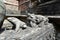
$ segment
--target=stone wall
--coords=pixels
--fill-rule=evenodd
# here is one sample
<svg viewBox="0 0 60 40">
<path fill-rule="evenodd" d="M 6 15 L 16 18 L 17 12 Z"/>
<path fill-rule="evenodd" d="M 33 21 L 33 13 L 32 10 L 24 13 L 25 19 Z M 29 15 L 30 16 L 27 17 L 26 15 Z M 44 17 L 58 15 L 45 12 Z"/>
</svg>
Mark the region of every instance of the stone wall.
<svg viewBox="0 0 60 40">
<path fill-rule="evenodd" d="M 19 0 L 19 9 L 20 11 L 24 11 L 28 9 L 30 2 L 30 0 Z"/>
<path fill-rule="evenodd" d="M 18 10 L 18 1 L 16 0 L 5 0 L 4 3 L 5 1 L 6 9 L 17 10 Z"/>
</svg>

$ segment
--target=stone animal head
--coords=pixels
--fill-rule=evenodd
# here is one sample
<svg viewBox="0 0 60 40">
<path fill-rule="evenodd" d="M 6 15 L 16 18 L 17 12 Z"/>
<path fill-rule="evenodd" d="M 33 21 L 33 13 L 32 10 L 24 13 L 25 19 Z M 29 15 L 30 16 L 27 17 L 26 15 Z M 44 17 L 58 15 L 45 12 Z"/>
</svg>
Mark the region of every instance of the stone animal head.
<svg viewBox="0 0 60 40">
<path fill-rule="evenodd" d="M 28 13 L 28 18 L 27 19 L 31 21 L 35 22 L 36 19 L 35 14 L 32 14 Z"/>
</svg>

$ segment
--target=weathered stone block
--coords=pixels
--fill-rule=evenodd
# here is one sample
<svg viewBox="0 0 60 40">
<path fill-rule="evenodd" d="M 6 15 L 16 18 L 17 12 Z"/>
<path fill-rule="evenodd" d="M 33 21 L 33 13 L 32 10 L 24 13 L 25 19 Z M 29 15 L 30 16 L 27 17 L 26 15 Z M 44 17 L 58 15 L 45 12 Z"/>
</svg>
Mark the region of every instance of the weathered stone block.
<svg viewBox="0 0 60 40">
<path fill-rule="evenodd" d="M 38 28 L 40 27 L 34 28 L 28 28 L 23 30 L 21 29 L 17 32 L 13 30 L 7 30 L 5 31 L 1 34 L 0 35 L 2 38 L 5 37 L 5 39 L 3 40 L 49 40 L 47 39 L 51 40 L 55 40 L 54 29 L 52 24 L 47 24 L 49 25 L 43 25 L 45 26 Z M 4 37 L 2 37 L 2 36 L 3 36 Z M 0 37 L 0 39 L 1 39 L 1 38 Z"/>
</svg>

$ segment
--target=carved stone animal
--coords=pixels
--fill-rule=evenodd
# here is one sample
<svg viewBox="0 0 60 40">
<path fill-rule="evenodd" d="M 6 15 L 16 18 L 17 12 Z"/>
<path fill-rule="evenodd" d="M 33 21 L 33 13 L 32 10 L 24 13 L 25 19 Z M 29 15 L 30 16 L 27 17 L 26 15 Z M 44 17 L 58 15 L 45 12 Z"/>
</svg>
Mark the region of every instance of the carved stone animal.
<svg viewBox="0 0 60 40">
<path fill-rule="evenodd" d="M 30 22 L 30 24 L 32 27 L 37 26 L 41 26 L 47 24 L 48 24 L 48 18 L 41 15 L 30 14 L 29 12 L 27 20 L 28 19 Z"/>
<path fill-rule="evenodd" d="M 7 20 L 14 24 L 15 24 L 15 27 L 16 25 L 15 31 L 17 31 L 21 28 L 26 28 L 27 27 L 26 23 L 25 23 L 22 21 L 14 17 L 8 17 Z"/>
</svg>

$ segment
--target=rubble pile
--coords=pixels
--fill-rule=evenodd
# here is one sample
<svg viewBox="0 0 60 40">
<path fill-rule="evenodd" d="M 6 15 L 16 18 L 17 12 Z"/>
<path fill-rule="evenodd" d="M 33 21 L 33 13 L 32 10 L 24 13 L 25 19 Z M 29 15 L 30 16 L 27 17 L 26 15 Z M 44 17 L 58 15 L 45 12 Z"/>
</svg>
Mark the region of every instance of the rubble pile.
<svg viewBox="0 0 60 40">
<path fill-rule="evenodd" d="M 52 24 L 48 22 L 48 18 L 41 15 L 29 14 L 28 13 L 27 21 L 28 19 L 27 23 L 28 21 L 29 25 L 26 25 L 28 24 L 14 17 L 10 17 L 6 19 L 12 23 L 13 24 L 17 26 L 15 26 L 16 28 L 14 30 L 10 29 L 12 30 L 8 30 L 6 29 L 7 27 L 5 29 L 0 35 L 0 40 L 55 40 L 55 32 L 54 28 Z"/>
</svg>

